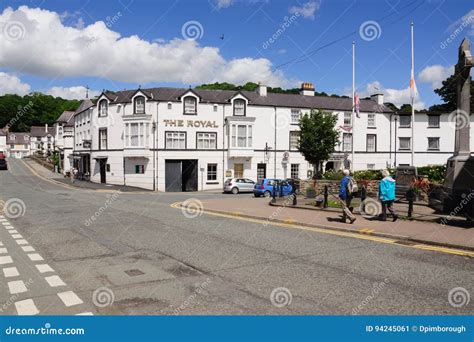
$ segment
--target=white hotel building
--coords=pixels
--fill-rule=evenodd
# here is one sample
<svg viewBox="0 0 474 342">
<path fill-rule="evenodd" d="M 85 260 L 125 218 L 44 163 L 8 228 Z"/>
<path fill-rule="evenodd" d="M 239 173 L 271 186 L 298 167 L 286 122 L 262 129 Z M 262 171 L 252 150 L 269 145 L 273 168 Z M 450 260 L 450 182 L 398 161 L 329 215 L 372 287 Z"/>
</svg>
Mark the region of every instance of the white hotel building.
<svg viewBox="0 0 474 342">
<path fill-rule="evenodd" d="M 265 177 L 290 178 L 306 178 L 311 176 L 312 167 L 296 149 L 299 118 L 313 108 L 328 111 L 338 116 L 338 126 L 341 131 L 341 143 L 330 160 L 324 163 L 324 169 L 339 169 L 352 163 L 355 170 L 368 169 L 381 169 L 391 165 L 411 165 L 411 149 L 413 144 L 411 136 L 410 116 L 398 116 L 383 104 L 383 95 L 378 94 L 360 101 L 360 118 L 352 119 L 352 99 L 314 96 L 314 89 L 310 83 L 304 83 L 300 95 L 267 93 L 266 86 L 260 86 L 256 92 L 168 88 L 142 89 L 103 93 L 95 100 L 84 100 L 74 114 L 74 148 L 71 159 L 80 176 L 95 182 L 132 186 L 161 191 L 190 191 L 222 188 L 224 180 L 229 177 L 240 177 L 255 180 Z M 454 127 L 448 114 L 437 115 L 417 112 L 415 119 L 415 166 L 444 164 L 454 151 Z M 355 147 L 353 161 L 351 150 Z"/>
</svg>

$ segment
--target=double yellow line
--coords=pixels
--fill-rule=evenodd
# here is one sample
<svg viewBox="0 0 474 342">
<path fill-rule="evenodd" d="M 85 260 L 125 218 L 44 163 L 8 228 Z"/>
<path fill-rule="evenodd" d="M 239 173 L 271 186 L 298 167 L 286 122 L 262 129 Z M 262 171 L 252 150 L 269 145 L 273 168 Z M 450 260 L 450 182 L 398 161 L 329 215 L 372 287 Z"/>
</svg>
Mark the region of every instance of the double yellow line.
<svg viewBox="0 0 474 342">
<path fill-rule="evenodd" d="M 474 258 L 474 252 L 467 251 L 459 249 L 436 246 L 418 243 L 408 244 L 402 244 L 398 239 L 380 237 L 371 235 L 375 231 L 372 229 L 362 229 L 356 232 L 349 232 L 331 229 L 332 228 L 323 228 L 311 227 L 295 224 L 288 220 L 285 222 L 270 221 L 271 226 L 276 226 L 288 229 L 296 229 L 331 235 L 358 239 L 370 241 L 387 244 L 394 244 L 398 246 L 438 252 Z M 266 220 L 247 217 L 234 213 L 228 214 L 206 210 L 202 210 L 202 212 L 208 215 L 245 221 L 255 223 L 268 225 L 270 223 Z M 182 209 L 181 204 L 183 202 L 173 202 L 170 206 L 176 209 Z"/>
</svg>

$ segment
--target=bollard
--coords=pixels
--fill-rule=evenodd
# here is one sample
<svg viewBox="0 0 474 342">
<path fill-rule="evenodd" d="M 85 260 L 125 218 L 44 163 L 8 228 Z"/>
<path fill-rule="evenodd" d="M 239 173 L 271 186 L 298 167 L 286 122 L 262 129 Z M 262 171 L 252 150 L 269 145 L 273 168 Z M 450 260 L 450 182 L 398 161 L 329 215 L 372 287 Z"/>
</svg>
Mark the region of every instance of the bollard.
<svg viewBox="0 0 474 342">
<path fill-rule="evenodd" d="M 323 208 L 328 208 L 328 187 L 326 184 L 324 187 L 324 197 Z"/>
<path fill-rule="evenodd" d="M 406 193 L 406 197 L 408 201 L 408 218 L 411 219 L 412 219 L 413 211 L 413 203 L 415 199 L 415 194 L 413 190 L 411 189 Z"/>
<path fill-rule="evenodd" d="M 293 204 L 293 206 L 296 206 L 297 205 L 297 201 L 296 192 L 295 183 L 293 179 L 291 183 L 292 188 Z"/>
<path fill-rule="evenodd" d="M 274 181 L 272 191 L 272 203 L 276 203 L 276 185 Z"/>
</svg>

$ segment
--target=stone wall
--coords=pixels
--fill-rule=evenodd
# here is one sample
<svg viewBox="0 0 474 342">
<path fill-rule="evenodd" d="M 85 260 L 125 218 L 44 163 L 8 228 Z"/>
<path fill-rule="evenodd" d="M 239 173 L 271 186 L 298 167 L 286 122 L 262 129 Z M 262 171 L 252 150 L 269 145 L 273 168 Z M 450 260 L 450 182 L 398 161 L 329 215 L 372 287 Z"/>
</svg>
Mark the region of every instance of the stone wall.
<svg viewBox="0 0 474 342">
<path fill-rule="evenodd" d="M 311 188 L 315 189 L 317 194 L 323 193 L 325 185 L 327 185 L 329 189 L 332 193 L 337 194 L 339 190 L 340 180 L 302 180 L 300 184 L 300 190 L 303 195 L 306 194 L 306 189 L 310 187 Z M 377 195 L 378 191 L 379 181 L 375 180 L 368 181 L 357 181 L 360 188 L 363 184 L 367 190 L 367 195 L 372 197 Z"/>
</svg>

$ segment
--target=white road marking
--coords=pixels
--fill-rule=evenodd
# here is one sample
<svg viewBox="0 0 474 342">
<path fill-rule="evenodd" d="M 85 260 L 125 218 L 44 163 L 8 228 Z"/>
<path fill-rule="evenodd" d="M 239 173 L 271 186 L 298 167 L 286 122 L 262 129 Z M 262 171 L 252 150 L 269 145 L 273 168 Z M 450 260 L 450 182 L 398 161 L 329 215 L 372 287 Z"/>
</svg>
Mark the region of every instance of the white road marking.
<svg viewBox="0 0 474 342">
<path fill-rule="evenodd" d="M 3 244 L 0 240 L 0 246 L 3 246 Z"/>
<path fill-rule="evenodd" d="M 0 215 L 0 217 L 1 219 L 6 218 L 2 215 Z"/>
<path fill-rule="evenodd" d="M 5 264 L 13 263 L 13 261 L 11 257 L 12 256 L 1 256 L 0 259 L 0 265 Z"/>
<path fill-rule="evenodd" d="M 38 253 L 35 253 L 31 254 L 27 254 L 30 259 L 30 260 L 35 261 L 39 261 L 44 260 Z"/>
<path fill-rule="evenodd" d="M 0 218 L 0 222 L 4 222 L 8 220 L 4 218 Z"/>
<path fill-rule="evenodd" d="M 12 234 L 18 234 L 18 231 L 13 229 L 14 230 L 9 230 L 9 233 Z"/>
<path fill-rule="evenodd" d="M 67 292 L 62 292 L 57 294 L 61 300 L 62 300 L 66 307 L 74 306 L 75 305 L 81 304 L 84 302 L 72 291 L 65 291 Z"/>
<path fill-rule="evenodd" d="M 0 248 L 0 254 L 7 254 L 7 248 Z"/>
<path fill-rule="evenodd" d="M 19 273 L 16 267 L 10 267 L 6 268 L 3 268 L 3 272 L 5 277 L 14 277 L 19 275 Z"/>
<path fill-rule="evenodd" d="M 78 316 L 93 316 L 93 313 L 91 312 L 82 312 L 84 313 L 75 314 Z"/>
<path fill-rule="evenodd" d="M 12 238 L 17 239 L 23 239 L 23 236 L 20 234 L 12 234 Z"/>
<path fill-rule="evenodd" d="M 22 293 L 28 291 L 28 290 L 25 284 L 22 280 L 16 280 L 18 281 L 14 281 L 8 282 L 8 285 L 10 293 L 13 294 Z"/>
<path fill-rule="evenodd" d="M 30 243 L 26 242 L 28 241 L 24 239 L 20 239 L 15 241 L 18 243 L 16 244 L 21 245 L 27 245 Z"/>
<path fill-rule="evenodd" d="M 5 227 L 7 230 L 11 230 L 15 228 L 14 227 L 10 225 L 9 226 L 5 226 Z"/>
<path fill-rule="evenodd" d="M 40 312 L 39 311 L 36 307 L 32 299 L 28 299 L 16 302 L 15 301 L 15 305 L 18 315 L 36 315 Z"/>
<path fill-rule="evenodd" d="M 31 246 L 23 246 L 21 247 L 24 252 L 33 252 L 36 250 Z"/>
<path fill-rule="evenodd" d="M 8 222 L 2 222 L 3 225 L 10 225 L 10 223 Z"/>
<path fill-rule="evenodd" d="M 50 276 L 45 278 L 45 279 L 51 287 L 55 287 L 64 286 L 66 285 L 59 276 L 55 275 L 54 276 Z"/>
<path fill-rule="evenodd" d="M 55 271 L 47 264 L 38 264 L 40 265 L 36 265 L 36 267 L 40 273 L 53 272 Z"/>
</svg>

